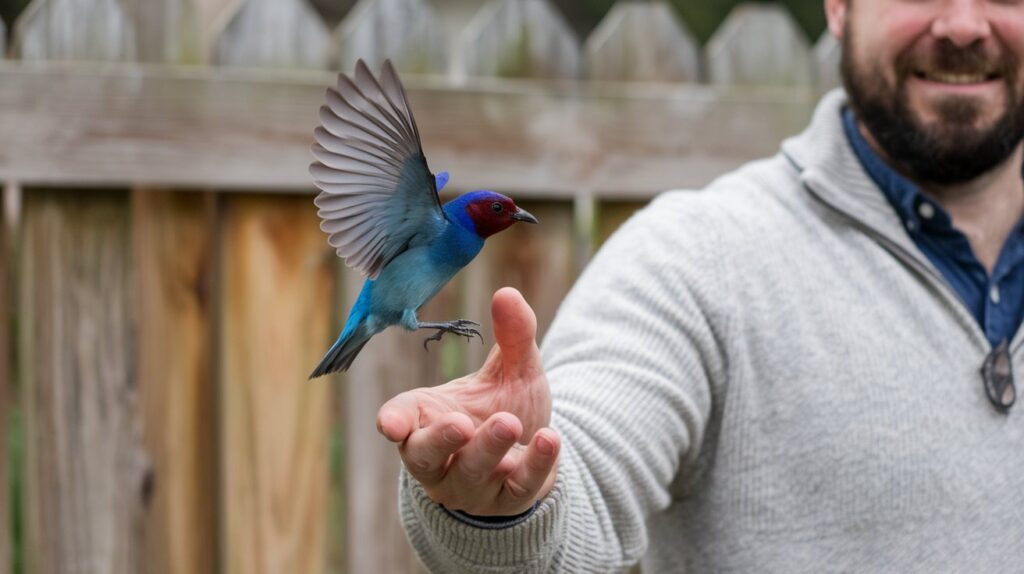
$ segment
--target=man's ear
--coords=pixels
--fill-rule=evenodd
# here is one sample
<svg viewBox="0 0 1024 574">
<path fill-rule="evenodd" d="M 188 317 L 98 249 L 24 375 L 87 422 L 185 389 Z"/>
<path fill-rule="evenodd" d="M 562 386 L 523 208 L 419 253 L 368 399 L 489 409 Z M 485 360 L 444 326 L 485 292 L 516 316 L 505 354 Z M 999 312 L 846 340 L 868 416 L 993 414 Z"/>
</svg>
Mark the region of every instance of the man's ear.
<svg viewBox="0 0 1024 574">
<path fill-rule="evenodd" d="M 829 30 L 837 40 L 842 40 L 844 31 L 846 26 L 846 21 L 848 13 L 847 9 L 849 0 L 824 0 L 824 6 Z"/>
</svg>

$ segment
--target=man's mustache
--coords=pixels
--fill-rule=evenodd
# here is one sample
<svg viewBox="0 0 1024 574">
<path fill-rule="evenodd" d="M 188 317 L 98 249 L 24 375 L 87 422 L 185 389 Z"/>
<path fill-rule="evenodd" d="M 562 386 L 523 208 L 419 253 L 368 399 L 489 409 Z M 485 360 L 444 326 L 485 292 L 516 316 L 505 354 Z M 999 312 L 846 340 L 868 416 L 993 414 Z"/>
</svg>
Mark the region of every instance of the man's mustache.
<svg viewBox="0 0 1024 574">
<path fill-rule="evenodd" d="M 974 43 L 962 48 L 947 40 L 940 40 L 930 52 L 924 56 L 911 50 L 897 58 L 896 69 L 898 74 L 902 79 L 911 75 L 952 74 L 983 76 L 987 79 L 1007 78 L 1012 79 L 1017 76 L 1018 64 L 1016 59 L 1009 50 L 1001 50 L 994 55 L 981 43 Z"/>
</svg>

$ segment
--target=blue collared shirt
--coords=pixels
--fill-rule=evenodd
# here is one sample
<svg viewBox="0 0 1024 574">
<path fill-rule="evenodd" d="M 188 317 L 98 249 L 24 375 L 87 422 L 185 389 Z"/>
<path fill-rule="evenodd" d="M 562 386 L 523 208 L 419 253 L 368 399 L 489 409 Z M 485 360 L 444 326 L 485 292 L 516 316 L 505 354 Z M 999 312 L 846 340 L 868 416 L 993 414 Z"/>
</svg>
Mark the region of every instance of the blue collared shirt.
<svg viewBox="0 0 1024 574">
<path fill-rule="evenodd" d="M 843 112 L 844 129 L 854 151 L 864 168 L 892 205 L 917 247 L 935 266 L 958 295 L 975 318 L 993 347 L 1013 337 L 1024 318 L 1024 217 L 1014 227 L 1002 248 L 990 277 L 974 254 L 966 236 L 953 226 L 951 217 L 938 203 L 921 192 L 917 186 L 890 167 L 873 151 L 858 129 L 853 112 L 847 107 Z"/>
</svg>

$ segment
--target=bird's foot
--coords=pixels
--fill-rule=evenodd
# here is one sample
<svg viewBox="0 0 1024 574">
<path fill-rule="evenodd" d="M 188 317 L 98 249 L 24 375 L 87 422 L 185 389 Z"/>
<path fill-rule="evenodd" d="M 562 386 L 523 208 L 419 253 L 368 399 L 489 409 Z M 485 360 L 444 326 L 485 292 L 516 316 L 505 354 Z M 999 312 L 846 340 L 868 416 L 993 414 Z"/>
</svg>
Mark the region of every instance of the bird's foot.
<svg viewBox="0 0 1024 574">
<path fill-rule="evenodd" d="M 419 323 L 419 328 L 436 329 L 435 333 L 424 340 L 424 347 L 427 351 L 429 341 L 440 341 L 445 333 L 450 333 L 467 338 L 467 342 L 475 336 L 480 338 L 482 345 L 483 343 L 482 335 L 475 327 L 480 327 L 479 323 L 472 321 L 463 319 L 459 319 L 450 322 L 440 323 Z"/>
</svg>

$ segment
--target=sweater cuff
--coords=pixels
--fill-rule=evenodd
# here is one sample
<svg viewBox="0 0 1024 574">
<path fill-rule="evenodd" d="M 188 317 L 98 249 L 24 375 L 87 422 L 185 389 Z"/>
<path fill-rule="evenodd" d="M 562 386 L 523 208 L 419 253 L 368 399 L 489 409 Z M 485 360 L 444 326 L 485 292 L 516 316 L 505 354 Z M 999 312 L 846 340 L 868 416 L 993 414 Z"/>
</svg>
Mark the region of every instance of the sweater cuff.
<svg viewBox="0 0 1024 574">
<path fill-rule="evenodd" d="M 517 515 L 509 516 L 476 516 L 457 510 L 452 510 L 448 509 L 442 505 L 443 509 L 459 521 L 484 529 L 500 529 L 512 527 L 523 522 L 529 518 L 540 504 L 538 500 L 533 506 L 524 512 Z"/>
<path fill-rule="evenodd" d="M 456 517 L 453 513 L 429 498 L 420 483 L 402 468 L 400 482 L 400 512 L 411 544 L 431 571 L 472 571 L 482 568 L 537 571 L 551 560 L 563 535 L 566 523 L 567 499 L 565 487 L 560 472 L 552 490 L 531 509 L 522 515 L 508 518 L 515 523 L 484 527 L 464 519 L 467 515 Z"/>
</svg>

